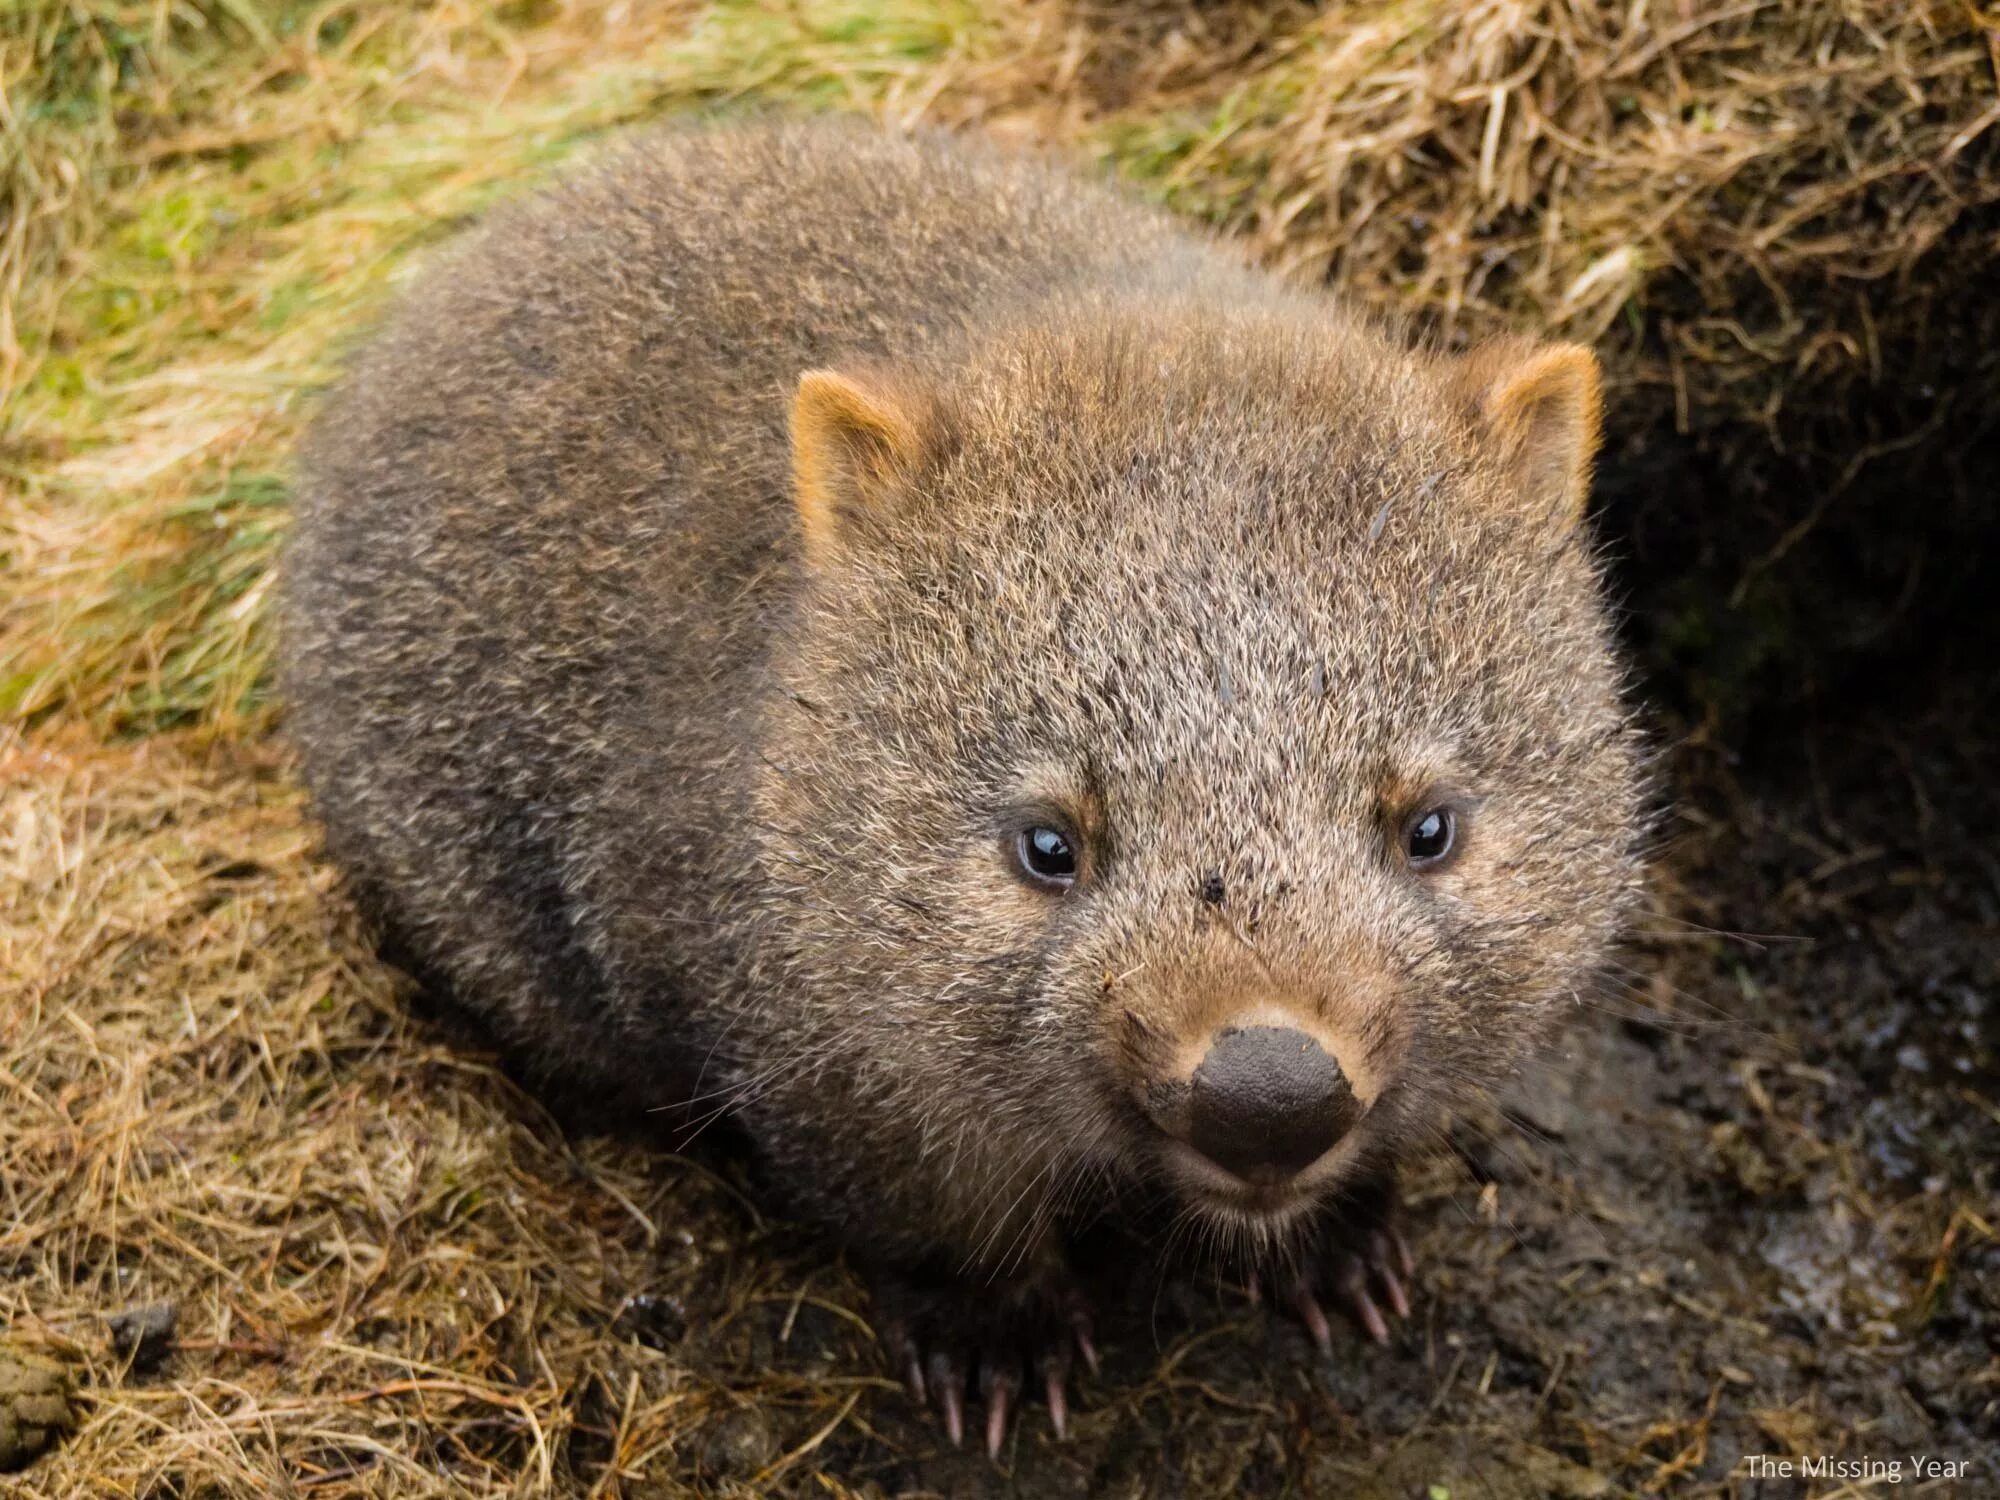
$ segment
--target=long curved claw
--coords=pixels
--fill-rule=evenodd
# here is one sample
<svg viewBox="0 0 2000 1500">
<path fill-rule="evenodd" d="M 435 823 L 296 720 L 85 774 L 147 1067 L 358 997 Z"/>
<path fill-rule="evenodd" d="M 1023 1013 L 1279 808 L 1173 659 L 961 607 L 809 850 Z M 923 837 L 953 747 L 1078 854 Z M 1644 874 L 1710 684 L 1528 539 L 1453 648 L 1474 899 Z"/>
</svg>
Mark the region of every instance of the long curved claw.
<svg viewBox="0 0 2000 1500">
<path fill-rule="evenodd" d="M 1332 1284 L 1371 1340 L 1378 1344 L 1388 1344 L 1391 1329 L 1369 1292 L 1369 1267 L 1360 1257 L 1345 1253 L 1338 1259 L 1332 1278 Z"/>
<path fill-rule="evenodd" d="M 962 1447 L 964 1434 L 964 1372 L 948 1352 L 941 1351 L 931 1354 L 928 1373 L 930 1388 L 935 1392 L 949 1441 L 954 1448 Z"/>
<path fill-rule="evenodd" d="M 1018 1388 L 1018 1378 L 1007 1374 L 1001 1374 L 990 1381 L 986 1395 L 986 1448 L 989 1459 L 997 1461 L 1008 1431 L 1009 1419 L 1015 1392 Z"/>
<path fill-rule="evenodd" d="M 1101 1367 L 1099 1355 L 1094 1343 L 1091 1320 L 1086 1310 L 1078 1309 L 1072 1312 L 1071 1321 L 1072 1333 L 1077 1349 L 1093 1377 L 1100 1373 Z"/>
<path fill-rule="evenodd" d="M 1397 1270 L 1404 1279 L 1414 1276 L 1416 1269 L 1415 1258 L 1405 1237 L 1395 1224 L 1391 1223 L 1382 1233 L 1387 1240 Z"/>
<path fill-rule="evenodd" d="M 1399 1319 L 1408 1317 L 1411 1310 L 1409 1300 L 1397 1272 L 1398 1265 L 1402 1266 L 1404 1275 L 1411 1274 L 1407 1246 L 1403 1246 L 1399 1256 L 1391 1243 L 1392 1235 L 1378 1232 L 1374 1237 L 1374 1253 L 1371 1264 L 1376 1283 L 1388 1301 L 1392 1313 Z"/>
<path fill-rule="evenodd" d="M 1058 1439 L 1065 1439 L 1067 1434 L 1067 1398 L 1065 1373 L 1059 1369 L 1052 1367 L 1045 1371 L 1044 1380 L 1045 1395 L 1052 1426 Z"/>
<path fill-rule="evenodd" d="M 1293 1290 L 1292 1304 L 1295 1311 L 1305 1325 L 1315 1344 L 1322 1353 L 1330 1355 L 1332 1351 L 1332 1335 L 1330 1325 L 1317 1298 L 1305 1281 L 1301 1280 Z"/>
</svg>

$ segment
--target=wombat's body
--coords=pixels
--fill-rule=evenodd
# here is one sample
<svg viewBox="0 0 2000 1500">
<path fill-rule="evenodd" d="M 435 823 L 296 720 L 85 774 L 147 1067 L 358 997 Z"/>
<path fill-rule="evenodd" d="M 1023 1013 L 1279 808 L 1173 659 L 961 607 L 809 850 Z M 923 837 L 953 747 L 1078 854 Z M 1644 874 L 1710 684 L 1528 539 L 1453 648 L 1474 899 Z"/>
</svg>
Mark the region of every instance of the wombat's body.
<svg viewBox="0 0 2000 1500">
<path fill-rule="evenodd" d="M 1007 1391 L 1012 1343 L 1064 1318 L 1063 1235 L 1130 1187 L 1169 1187 L 1243 1249 L 1290 1265 L 1310 1321 L 1316 1226 L 1466 1089 L 1492 1081 L 1592 971 L 1632 884 L 1633 766 L 1579 511 L 1594 432 L 1595 371 L 1582 351 L 1508 346 L 1462 360 L 1413 353 L 1321 299 L 1288 291 L 1109 191 L 979 149 L 824 123 L 644 137 L 564 186 L 505 212 L 422 281 L 321 418 L 305 458 L 299 528 L 286 562 L 284 688 L 333 854 L 399 944 L 538 1069 L 639 1109 L 730 1109 L 795 1207 L 841 1229 L 886 1275 L 935 1294 L 899 1307 L 955 1425 L 958 1373 L 948 1356 L 957 1277 L 983 1285 L 974 1333 Z"/>
</svg>

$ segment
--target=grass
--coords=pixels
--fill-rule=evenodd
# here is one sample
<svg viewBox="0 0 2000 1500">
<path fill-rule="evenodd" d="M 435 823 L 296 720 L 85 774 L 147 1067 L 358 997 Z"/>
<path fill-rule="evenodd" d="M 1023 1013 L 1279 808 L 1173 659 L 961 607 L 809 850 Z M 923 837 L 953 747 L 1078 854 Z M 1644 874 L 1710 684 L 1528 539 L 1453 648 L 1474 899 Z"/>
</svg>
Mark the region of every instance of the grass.
<svg viewBox="0 0 2000 1500">
<path fill-rule="evenodd" d="M 1940 306 L 1992 348 L 1999 126 L 1993 24 L 1965 5 L 1692 4 L 1668 31 L 1623 28 L 1618 7 L 1516 1 L 1098 5 L 1040 0 L 455 0 L 381 5 L 332 0 L 6 0 L 0 22 L 0 1044 L 0 1324 L 84 1372 L 83 1430 L 31 1474 L 35 1494 L 671 1494 L 683 1486 L 859 1493 L 820 1462 L 827 1433 L 868 1422 L 867 1334 L 839 1272 L 791 1253 L 723 1184 L 625 1145 L 567 1142 L 491 1068 L 414 1027 L 348 927 L 275 734 L 265 602 L 285 530 L 289 452 L 342 353 L 424 252 L 491 202 L 629 122 L 755 107 L 842 108 L 1053 142 L 1247 241 L 1274 266 L 1428 318 L 1447 339 L 1530 325 L 1601 343 L 1631 431 L 1656 410 L 1723 443 L 1812 446 L 1856 390 L 1924 366 Z M 773 1304 L 842 1352 L 828 1369 L 740 1377 L 690 1366 L 645 1331 L 704 1257 L 727 1262 L 706 1295 L 729 1340 Z M 102 1312 L 157 1297 L 178 1303 L 186 1362 L 162 1377 L 126 1369 L 102 1336 Z M 635 1314 L 623 1288 L 666 1288 Z"/>
<path fill-rule="evenodd" d="M 136 16 L 40 5 L 6 55 L 15 77 L 41 59 L 63 59 L 40 78 L 47 95 L 21 108 L 12 200 L 27 203 L 49 180 L 83 179 L 89 203 L 49 202 L 19 244 L 4 435 L 6 567 L 18 584 L 0 628 L 8 660 L 0 711 L 28 722 L 80 716 L 115 733 L 252 724 L 261 711 L 262 613 L 242 599 L 278 542 L 265 476 L 281 473 L 307 398 L 331 376 L 339 352 L 411 256 L 493 197 L 626 121 L 746 101 L 887 108 L 923 68 L 976 58 L 992 30 L 974 6 L 717 6 L 696 23 L 670 6 L 534 6 L 456 3 L 424 8 L 218 7 L 146 32 Z M 148 110 L 124 141 L 105 140 L 105 118 Z"/>
</svg>

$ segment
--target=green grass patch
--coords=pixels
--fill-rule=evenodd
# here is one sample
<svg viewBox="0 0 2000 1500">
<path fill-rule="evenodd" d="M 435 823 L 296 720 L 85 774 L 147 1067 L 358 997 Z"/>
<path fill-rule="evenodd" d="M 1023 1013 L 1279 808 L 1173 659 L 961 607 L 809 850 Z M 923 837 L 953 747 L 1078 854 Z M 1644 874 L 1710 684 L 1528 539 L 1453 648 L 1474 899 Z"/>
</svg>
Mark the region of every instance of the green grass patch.
<svg viewBox="0 0 2000 1500">
<path fill-rule="evenodd" d="M 120 735 L 194 726 L 246 734 L 267 724 L 265 601 L 283 524 L 288 459 L 310 405 L 413 254 L 617 127 L 670 114 L 766 106 L 875 109 L 936 69 L 998 44 L 991 10 L 970 3 L 728 0 L 702 9 L 444 1 L 432 8 L 233 3 L 180 8 L 155 27 L 150 5 L 33 3 L 0 22 L 0 51 L 22 103 L 5 186 L 10 201 L 40 206 L 4 326 L 13 330 L 0 428 L 0 563 L 14 584 L 0 610 L 0 715 L 24 723 L 68 714 Z M 60 178 L 75 190 L 59 203 L 47 186 Z M 21 82 L 30 59 L 45 65 L 31 87 Z"/>
</svg>

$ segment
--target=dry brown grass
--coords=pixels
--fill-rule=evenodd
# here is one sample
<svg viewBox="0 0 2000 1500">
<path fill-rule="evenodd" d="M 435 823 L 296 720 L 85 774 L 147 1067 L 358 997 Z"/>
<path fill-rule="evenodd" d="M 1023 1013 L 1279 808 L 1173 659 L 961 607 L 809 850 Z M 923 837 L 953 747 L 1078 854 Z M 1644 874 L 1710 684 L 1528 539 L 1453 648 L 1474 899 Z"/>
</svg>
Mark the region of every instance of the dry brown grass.
<svg viewBox="0 0 2000 1500">
<path fill-rule="evenodd" d="M 1971 5 L 1864 0 L 1610 5 L 1578 0 L 1476 0 L 1464 5 L 1331 6 L 1281 36 L 1206 118 L 1138 119 L 1118 131 L 1122 151 L 1148 146 L 1160 181 L 1249 235 L 1271 261 L 1370 299 L 1433 313 L 1449 334 L 1485 334 L 1504 322 L 1605 345 L 1624 379 L 1670 385 L 1684 418 L 1752 415 L 1780 429 L 1788 401 L 1827 401 L 1834 384 L 1881 378 L 1883 332 L 1936 334 L 1934 303 L 1985 318 L 1991 311 L 1951 294 L 1988 285 L 1996 252 L 1980 211 L 2000 200 L 2000 41 Z"/>
<path fill-rule="evenodd" d="M 8 1307 L 13 1328 L 83 1362 L 98 1398 L 75 1444 L 36 1476 L 54 1491 L 88 1484 L 137 1491 L 179 1473 L 229 1491 L 366 1469 L 366 1493 L 444 1493 L 422 1462 L 427 1444 L 458 1421 L 485 1418 L 517 1441 L 505 1465 L 474 1452 L 464 1477 L 472 1483 L 544 1468 L 567 1423 L 539 1369 L 496 1377 L 494 1324 L 555 1293 L 589 1309 L 605 1263 L 644 1248 L 634 1219 L 603 1212 L 615 1186 L 651 1198 L 632 1161 L 601 1163 L 606 1189 L 576 1191 L 482 1066 L 427 1046 L 400 1022 L 381 974 L 343 962 L 293 793 L 266 753 L 199 752 L 163 739 L 118 748 L 58 738 L 15 749 L 6 768 L 8 967 L 31 981 L 4 1033 L 9 1125 L 3 1257 L 31 1305 Z M 178 1304 L 187 1376 L 167 1383 L 128 1378 L 102 1335 L 99 1312 L 160 1299 Z M 558 1339 L 542 1353 L 568 1374 L 575 1353 Z"/>
<path fill-rule="evenodd" d="M 613 1328 L 628 1289 L 659 1284 L 660 1247 L 717 1218 L 724 1189 L 629 1146 L 568 1141 L 487 1063 L 411 1027 L 384 972 L 352 942 L 302 820 L 299 795 L 273 752 L 157 738 L 116 746 L 55 734 L 10 749 L 0 770 L 7 910 L 0 918 L 0 955 L 23 1003 L 0 1024 L 8 1170 L 0 1186 L 5 1315 L 17 1339 L 80 1364 L 89 1398 L 81 1432 L 32 1476 L 41 1493 L 312 1493 L 396 1496 L 535 1492 L 574 1475 L 581 1425 L 613 1494 L 618 1467 L 639 1471 L 732 1398 Z M 103 1313 L 166 1300 L 179 1309 L 170 1378 L 131 1368 L 107 1340 Z M 817 1392 L 831 1408 L 868 1381 L 866 1368 Z"/>
<path fill-rule="evenodd" d="M 621 122 L 765 99 L 959 123 L 1065 144 L 1246 237 L 1276 266 L 1430 318 L 1450 338 L 1513 323 L 1596 341 L 1612 363 L 1622 431 L 1679 423 L 1739 455 L 1846 442 L 1830 473 L 1958 422 L 1874 397 L 1961 371 L 1960 403 L 1988 398 L 2000 328 L 1995 16 L 1968 4 L 1856 0 L 1374 0 L 1322 5 L 932 0 L 736 0 L 719 5 L 443 0 L 425 6 L 21 0 L 0 17 L 0 570 L 0 1326 L 83 1371 L 82 1430 L 20 1481 L 21 1493 L 59 1495 L 671 1494 L 691 1488 L 850 1493 L 821 1460 L 871 1418 L 873 1380 L 851 1287 L 811 1251 L 741 1248 L 763 1231 L 725 1184 L 633 1145 L 568 1140 L 488 1064 L 405 1019 L 389 976 L 359 951 L 272 733 L 263 613 L 299 420 L 347 337 L 422 248 L 494 195 Z M 629 1293 L 680 1289 L 744 1342 L 708 1367 L 634 1337 Z M 179 1351 L 157 1372 L 134 1371 L 111 1349 L 105 1314 L 159 1299 L 179 1306 Z M 835 1362 L 786 1374 L 753 1310 L 775 1307 L 784 1335 L 818 1315 Z M 1790 493 L 1763 542 L 1788 548 L 1838 500 Z M 1879 426 L 1851 430 L 1862 395 Z"/>
</svg>

